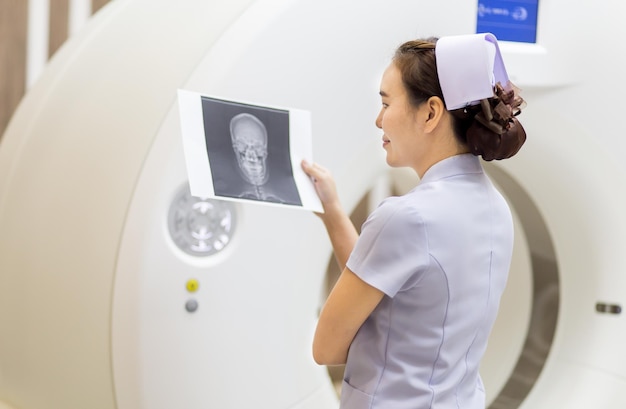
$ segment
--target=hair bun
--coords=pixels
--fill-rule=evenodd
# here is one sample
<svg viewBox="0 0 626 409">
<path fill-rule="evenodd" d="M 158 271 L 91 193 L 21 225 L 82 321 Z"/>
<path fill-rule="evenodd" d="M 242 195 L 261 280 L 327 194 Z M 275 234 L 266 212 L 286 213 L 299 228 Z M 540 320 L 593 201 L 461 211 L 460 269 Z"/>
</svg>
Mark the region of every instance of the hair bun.
<svg viewBox="0 0 626 409">
<path fill-rule="evenodd" d="M 483 159 L 487 161 L 504 159 L 509 158 L 517 153 L 526 140 L 526 133 L 520 122 L 514 117 L 509 120 L 509 125 L 505 131 L 499 134 L 488 128 L 479 121 L 475 120 L 466 132 L 467 143 L 471 151 L 474 155 L 481 155 Z"/>
<path fill-rule="evenodd" d="M 522 126 L 515 117 L 521 113 L 521 109 L 525 106 L 525 101 L 519 95 L 519 89 L 509 82 L 504 88 L 501 83 L 497 83 L 494 88 L 495 97 L 487 99 L 482 99 L 474 112 L 473 120 L 466 133 L 466 139 L 470 149 L 474 155 L 481 155 L 485 161 L 506 159 L 516 154 L 524 143 L 526 139 L 526 133 Z"/>
</svg>

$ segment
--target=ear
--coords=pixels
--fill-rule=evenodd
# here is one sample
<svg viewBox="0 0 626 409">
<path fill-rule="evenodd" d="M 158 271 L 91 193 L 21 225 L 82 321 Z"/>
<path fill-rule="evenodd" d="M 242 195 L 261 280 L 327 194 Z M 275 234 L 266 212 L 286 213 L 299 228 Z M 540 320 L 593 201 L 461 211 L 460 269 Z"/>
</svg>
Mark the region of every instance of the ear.
<svg viewBox="0 0 626 409">
<path fill-rule="evenodd" d="M 425 109 L 426 119 L 424 131 L 427 132 L 431 132 L 438 128 L 441 123 L 446 111 L 445 105 L 443 101 L 440 97 L 434 96 L 428 99 L 424 104 Z"/>
</svg>

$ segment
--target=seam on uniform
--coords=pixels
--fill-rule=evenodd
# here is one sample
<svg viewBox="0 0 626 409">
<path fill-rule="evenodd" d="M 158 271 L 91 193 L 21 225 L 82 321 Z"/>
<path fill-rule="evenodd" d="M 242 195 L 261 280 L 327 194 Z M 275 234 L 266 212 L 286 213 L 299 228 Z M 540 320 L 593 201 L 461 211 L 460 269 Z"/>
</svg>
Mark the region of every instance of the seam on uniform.
<svg viewBox="0 0 626 409">
<path fill-rule="evenodd" d="M 435 396 L 435 392 L 432 383 L 435 371 L 435 368 L 439 360 L 442 347 L 445 340 L 445 327 L 447 320 L 448 316 L 448 312 L 450 301 L 450 290 L 448 277 L 445 271 L 440 264 L 437 259 L 431 256 L 431 257 L 437 265 L 442 274 L 446 281 L 447 296 L 445 312 L 443 320 L 441 324 L 441 339 L 440 344 L 437 351 L 437 355 L 433 363 L 431 373 L 428 384 L 428 386 L 431 391 L 432 395 L 430 404 L 428 409 L 432 409 Z"/>
<path fill-rule="evenodd" d="M 380 373 L 379 378 L 373 391 L 370 405 L 368 409 L 370 409 L 373 407 L 377 394 L 379 388 L 385 373 L 388 367 L 389 346 L 390 334 L 392 326 L 391 324 L 392 320 L 393 312 L 395 306 L 395 302 L 391 298 L 388 319 L 387 333 L 385 345 L 384 362 L 383 367 Z"/>
<path fill-rule="evenodd" d="M 472 340 L 466 352 L 464 361 L 465 365 L 465 371 L 459 383 L 456 388 L 455 393 L 457 404 L 457 409 L 460 409 L 461 407 L 459 400 L 458 389 L 463 383 L 467 374 L 468 368 L 468 356 L 472 349 L 480 331 L 480 326 L 476 331 Z M 490 303 L 491 297 L 491 286 L 492 269 L 493 261 L 493 249 L 490 253 L 490 257 L 488 279 L 487 303 L 486 303 L 481 322 L 484 323 L 488 315 L 488 308 Z"/>
</svg>

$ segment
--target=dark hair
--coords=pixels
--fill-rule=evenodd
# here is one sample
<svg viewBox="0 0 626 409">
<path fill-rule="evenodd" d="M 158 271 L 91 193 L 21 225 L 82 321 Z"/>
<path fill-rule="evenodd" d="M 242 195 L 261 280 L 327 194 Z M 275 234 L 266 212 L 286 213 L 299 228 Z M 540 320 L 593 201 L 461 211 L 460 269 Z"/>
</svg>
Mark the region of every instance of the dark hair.
<svg viewBox="0 0 626 409">
<path fill-rule="evenodd" d="M 519 96 L 519 91 L 511 82 L 507 84 L 496 84 L 493 97 L 482 100 L 478 105 L 470 105 L 464 108 L 450 111 L 453 118 L 453 127 L 456 138 L 476 156 L 481 155 L 485 161 L 506 159 L 516 154 L 524 143 L 526 139 L 526 133 L 516 117 L 521 111 L 525 101 Z M 407 91 L 410 104 L 417 107 L 431 97 L 436 96 L 445 102 L 437 72 L 435 49 L 438 38 L 431 37 L 425 39 L 409 41 L 399 46 L 393 58 L 394 63 L 401 73 L 403 84 Z"/>
</svg>

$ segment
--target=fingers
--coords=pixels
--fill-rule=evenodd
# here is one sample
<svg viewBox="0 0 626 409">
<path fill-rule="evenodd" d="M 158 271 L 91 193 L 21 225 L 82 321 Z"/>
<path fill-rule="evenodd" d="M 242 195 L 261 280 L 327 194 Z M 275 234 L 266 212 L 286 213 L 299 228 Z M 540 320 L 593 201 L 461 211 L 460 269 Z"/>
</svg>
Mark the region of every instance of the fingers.
<svg viewBox="0 0 626 409">
<path fill-rule="evenodd" d="M 312 164 L 310 163 L 306 160 L 302 160 L 301 162 L 301 166 L 303 170 L 305 173 L 306 174 L 313 179 L 313 175 L 311 174 L 313 170 L 312 168 Z"/>
<path fill-rule="evenodd" d="M 341 210 L 341 206 L 337 192 L 333 176 L 329 170 L 320 165 L 303 160 L 301 164 L 303 170 L 311 179 L 314 185 L 317 194 L 324 208 L 324 213 L 322 217 L 326 217 L 330 213 L 334 213 L 329 210 L 337 209 Z"/>
<path fill-rule="evenodd" d="M 314 167 L 315 163 L 311 163 L 306 160 L 302 160 L 301 164 L 302 168 L 308 175 L 315 170 Z"/>
<path fill-rule="evenodd" d="M 325 168 L 322 167 L 316 163 L 311 163 L 305 160 L 304 159 L 301 163 L 302 168 L 307 175 L 315 182 L 323 176 L 327 172 Z"/>
</svg>

